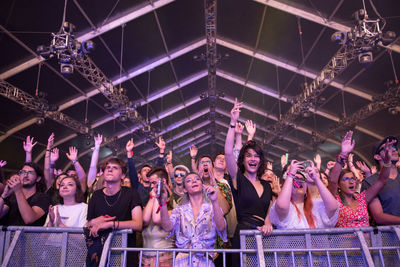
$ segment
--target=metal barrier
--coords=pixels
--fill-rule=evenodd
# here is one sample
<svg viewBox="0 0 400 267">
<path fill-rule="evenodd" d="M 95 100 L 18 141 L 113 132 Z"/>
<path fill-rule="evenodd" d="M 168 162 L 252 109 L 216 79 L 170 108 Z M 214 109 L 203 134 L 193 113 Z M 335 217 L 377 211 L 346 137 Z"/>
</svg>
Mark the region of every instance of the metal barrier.
<svg viewBox="0 0 400 267">
<path fill-rule="evenodd" d="M 43 267 L 48 266 L 85 266 L 87 251 L 82 228 L 62 228 L 30 227 L 22 227 L 10 226 L 1 230 L 0 241 L 0 255 L 2 262 L 1 267 L 12 266 L 39 266 Z M 127 247 L 127 234 L 133 232 L 130 230 L 119 230 L 109 235 L 107 241 L 112 246 Z M 107 256 L 109 266 L 123 266 L 124 262 L 124 253 L 115 254 Z"/>
<path fill-rule="evenodd" d="M 225 267 L 227 253 L 240 253 L 241 266 L 379 266 L 400 266 L 400 226 L 381 226 L 383 227 L 314 229 L 274 230 L 271 236 L 263 237 L 258 230 L 241 230 L 241 249 L 159 249 L 127 248 L 127 235 L 132 232 L 128 230 L 116 231 L 110 234 L 106 240 L 99 266 L 126 266 L 126 257 L 127 251 L 138 251 L 140 264 L 144 252 L 156 252 L 157 259 L 160 252 L 172 251 L 174 260 L 177 253 L 184 252 L 191 257 L 197 253 L 202 253 L 208 260 L 208 255 L 215 252 L 222 254 Z M 0 259 L 3 266 L 84 266 L 87 252 L 82 228 L 9 227 L 8 227 L 0 231 Z"/>
</svg>

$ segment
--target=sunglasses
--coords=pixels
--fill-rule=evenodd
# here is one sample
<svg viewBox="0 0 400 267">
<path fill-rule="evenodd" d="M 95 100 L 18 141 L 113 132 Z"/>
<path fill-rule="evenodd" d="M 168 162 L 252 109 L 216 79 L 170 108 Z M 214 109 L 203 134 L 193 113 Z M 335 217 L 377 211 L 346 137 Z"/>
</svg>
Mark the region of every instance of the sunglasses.
<svg viewBox="0 0 400 267">
<path fill-rule="evenodd" d="M 20 176 L 21 174 L 21 176 L 26 174 L 31 175 L 35 175 L 35 172 L 33 171 L 20 170 L 18 173 Z"/>
<path fill-rule="evenodd" d="M 356 178 L 354 177 L 344 177 L 341 179 L 343 182 L 348 181 L 356 181 Z"/>
<path fill-rule="evenodd" d="M 201 166 L 202 165 L 208 163 L 206 164 L 211 164 L 211 161 L 200 161 Z"/>
<path fill-rule="evenodd" d="M 179 177 L 179 176 L 183 178 L 183 177 L 187 176 L 185 174 L 181 173 L 179 174 L 174 174 L 174 177 Z"/>
</svg>

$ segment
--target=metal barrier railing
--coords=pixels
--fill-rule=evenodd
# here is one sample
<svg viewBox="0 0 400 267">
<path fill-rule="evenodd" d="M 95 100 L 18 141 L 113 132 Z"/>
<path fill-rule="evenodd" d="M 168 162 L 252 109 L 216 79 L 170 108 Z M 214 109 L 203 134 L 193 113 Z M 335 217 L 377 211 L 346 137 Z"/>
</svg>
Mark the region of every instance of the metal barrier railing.
<svg viewBox="0 0 400 267">
<path fill-rule="evenodd" d="M 158 257 L 160 252 L 172 252 L 174 266 L 177 253 L 188 253 L 190 267 L 192 257 L 197 253 L 201 253 L 206 257 L 207 261 L 211 261 L 208 256 L 214 253 L 221 253 L 224 267 L 228 254 L 239 253 L 241 266 L 380 266 L 400 266 L 400 226 L 381 226 L 383 227 L 314 229 L 274 230 L 272 235 L 264 237 L 256 230 L 241 230 L 241 249 L 161 249 L 127 248 L 127 235 L 132 232 L 128 230 L 115 231 L 111 233 L 105 243 L 100 261 L 100 266 L 126 266 L 127 251 L 138 251 L 140 265 L 144 252 L 156 252 L 156 266 L 158 266 Z M 6 227 L 0 233 L 0 260 L 3 266 L 84 266 L 87 252 L 82 228 L 11 227 Z"/>
<path fill-rule="evenodd" d="M 48 266 L 84 266 L 86 261 L 87 250 L 82 228 L 24 227 L 11 226 L 7 227 L 3 227 L 0 233 L 0 247 L 1 267 L 12 266 L 39 266 L 43 267 Z M 133 231 L 129 230 L 120 230 L 115 232 L 110 235 L 107 241 L 112 246 L 116 246 L 127 247 L 127 235 Z M 109 266 L 123 266 L 125 253 L 108 255 Z"/>
</svg>

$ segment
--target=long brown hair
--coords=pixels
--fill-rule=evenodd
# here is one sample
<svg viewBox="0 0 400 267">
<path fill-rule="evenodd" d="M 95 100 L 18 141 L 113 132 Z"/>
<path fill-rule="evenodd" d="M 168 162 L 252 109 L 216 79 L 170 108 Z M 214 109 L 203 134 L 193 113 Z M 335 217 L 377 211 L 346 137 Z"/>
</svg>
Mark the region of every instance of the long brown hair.
<svg viewBox="0 0 400 267">
<path fill-rule="evenodd" d="M 314 217 L 312 213 L 313 205 L 311 194 L 311 193 L 308 187 L 307 186 L 307 191 L 306 195 L 304 199 L 303 211 L 307 221 L 310 228 L 316 228 L 315 223 Z M 298 208 L 295 204 L 295 202 L 291 199 L 292 204 L 293 204 L 296 209 L 297 215 L 299 219 L 301 218 L 301 214 L 299 209 Z"/>
<path fill-rule="evenodd" d="M 61 188 L 61 184 L 65 179 L 69 178 L 73 180 L 74 180 L 75 184 L 76 184 L 75 201 L 78 203 L 84 202 L 84 197 L 80 182 L 79 181 L 76 177 L 69 176 L 65 176 L 67 177 L 62 178 L 60 182 L 60 186 L 58 192 L 59 203 L 64 204 L 64 201 L 62 197 L 60 196 L 59 191 Z"/>
</svg>

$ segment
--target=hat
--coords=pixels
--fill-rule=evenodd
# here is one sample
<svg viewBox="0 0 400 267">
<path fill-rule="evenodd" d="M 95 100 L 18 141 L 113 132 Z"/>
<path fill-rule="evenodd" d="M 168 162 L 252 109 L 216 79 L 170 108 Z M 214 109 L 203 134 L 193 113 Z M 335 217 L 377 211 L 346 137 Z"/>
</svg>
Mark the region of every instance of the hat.
<svg viewBox="0 0 400 267">
<path fill-rule="evenodd" d="M 178 165 L 174 167 L 173 172 L 174 174 L 177 169 L 182 169 L 187 172 L 187 175 L 190 171 L 186 166 L 182 165 Z"/>
<path fill-rule="evenodd" d="M 386 143 L 386 140 L 392 141 L 395 140 L 395 144 L 394 142 L 393 146 L 397 146 L 398 144 L 398 138 L 394 136 L 387 136 L 373 147 L 373 152 L 372 156 L 374 156 L 380 152 L 381 151 L 379 151 L 382 145 Z"/>
</svg>

